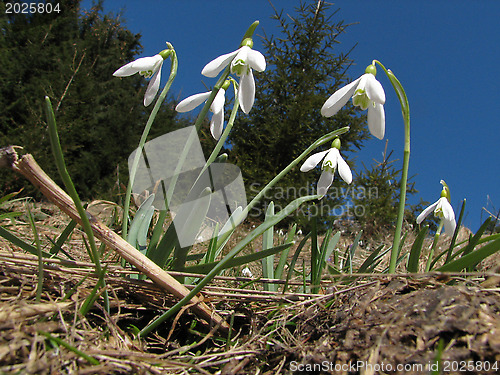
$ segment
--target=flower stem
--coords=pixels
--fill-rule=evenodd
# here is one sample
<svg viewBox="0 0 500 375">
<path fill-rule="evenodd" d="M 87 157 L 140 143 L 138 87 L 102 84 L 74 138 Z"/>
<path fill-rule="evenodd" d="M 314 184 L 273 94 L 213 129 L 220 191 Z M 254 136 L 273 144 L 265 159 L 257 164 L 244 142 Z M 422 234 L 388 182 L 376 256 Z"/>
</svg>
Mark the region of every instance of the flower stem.
<svg viewBox="0 0 500 375">
<path fill-rule="evenodd" d="M 405 136 L 403 162 L 402 172 L 400 186 L 400 198 L 393 245 L 391 251 L 391 255 L 389 269 L 389 273 L 394 273 L 396 268 L 397 259 L 398 257 L 401 239 L 402 225 L 404 217 L 406 197 L 410 150 L 410 116 L 409 105 L 407 97 L 403 87 L 391 70 L 387 70 L 379 61 L 375 60 L 371 64 L 377 64 L 384 70 L 392 85 L 400 102 L 405 128 Z"/>
<path fill-rule="evenodd" d="M 218 142 L 214 148 L 200 174 L 201 175 L 210 165 L 217 157 L 220 151 L 225 143 L 230 132 L 234 124 L 235 119 L 238 112 L 239 106 L 238 95 L 235 95 L 233 107 L 230 117 L 222 135 Z M 235 93 L 238 92 L 236 88 Z"/>
<path fill-rule="evenodd" d="M 142 154 L 142 150 L 153 123 L 161 106 L 164 101 L 169 90 L 177 74 L 178 65 L 178 61 L 175 50 L 171 44 L 167 43 L 172 52 L 170 53 L 171 65 L 170 76 L 165 86 L 157 100 L 145 126 L 133 161 L 130 169 L 129 180 L 125 197 L 123 211 L 122 234 L 123 239 L 127 239 L 128 231 L 130 200 L 133 186 L 140 158 Z"/>
<path fill-rule="evenodd" d="M 434 239 L 428 258 L 426 263 L 425 272 L 429 272 L 430 270 L 431 265 L 433 256 L 439 240 L 440 234 L 442 230 L 444 224 L 444 220 L 442 218 L 435 234 Z"/>
</svg>

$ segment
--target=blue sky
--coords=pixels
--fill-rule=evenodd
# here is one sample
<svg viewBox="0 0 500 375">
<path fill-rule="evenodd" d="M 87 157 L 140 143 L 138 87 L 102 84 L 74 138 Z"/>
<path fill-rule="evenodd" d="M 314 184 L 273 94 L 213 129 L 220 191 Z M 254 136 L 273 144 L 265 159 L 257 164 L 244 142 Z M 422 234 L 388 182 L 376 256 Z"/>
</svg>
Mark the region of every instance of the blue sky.
<svg viewBox="0 0 500 375">
<path fill-rule="evenodd" d="M 419 193 L 409 201 L 414 204 L 421 198 L 430 202 L 438 200 L 441 189 L 440 180 L 444 179 L 451 188 L 452 204 L 457 214 L 462 200 L 467 199 L 465 224 L 475 231 L 486 217 L 481 207 L 500 209 L 500 177 L 499 173 L 500 145 L 498 90 L 498 71 L 500 67 L 500 0 L 466 0 L 403 1 L 399 0 L 339 0 L 332 7 L 341 9 L 335 18 L 352 24 L 340 38 L 339 51 L 346 52 L 357 43 L 351 57 L 356 62 L 347 73 L 353 79 L 361 75 L 373 59 L 377 59 L 393 71 L 405 88 L 410 104 L 412 141 L 409 174 L 413 176 Z M 248 26 L 255 20 L 261 21 L 255 35 L 277 34 L 276 22 L 270 19 L 273 11 L 267 0 L 242 1 L 238 0 L 104 0 L 105 13 L 122 11 L 126 26 L 134 33 L 141 33 L 144 50 L 141 56 L 151 56 L 165 48 L 165 40 L 173 44 L 179 57 L 179 72 L 170 92 L 179 99 L 204 90 L 203 81 L 209 86 L 215 82 L 199 74 L 204 65 L 217 56 L 235 50 Z M 388 148 L 394 150 L 393 158 L 402 159 L 404 128 L 399 104 L 386 77 L 379 71 L 378 77 L 386 92 L 386 137 L 389 141 Z M 369 166 L 373 158 L 380 160 L 386 142 L 372 137 L 355 156 Z M 300 0 L 273 0 L 274 6 L 291 14 Z M 81 7 L 88 8 L 92 2 L 84 0 Z M 259 50 L 259 38 L 255 38 L 254 48 Z M 258 90 L 258 74 L 255 82 Z"/>
</svg>

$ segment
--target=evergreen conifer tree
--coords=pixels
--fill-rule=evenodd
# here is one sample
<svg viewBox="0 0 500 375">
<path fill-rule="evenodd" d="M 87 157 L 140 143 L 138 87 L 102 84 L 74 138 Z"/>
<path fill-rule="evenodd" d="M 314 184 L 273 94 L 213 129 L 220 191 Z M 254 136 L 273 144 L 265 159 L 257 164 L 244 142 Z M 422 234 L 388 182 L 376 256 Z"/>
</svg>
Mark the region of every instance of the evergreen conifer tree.
<svg viewBox="0 0 500 375">
<path fill-rule="evenodd" d="M 149 83 L 139 76 L 118 79 L 112 75 L 117 68 L 134 59 L 141 50 L 140 34 L 134 34 L 125 27 L 119 15 L 103 14 L 102 0 L 98 2 L 87 12 L 80 11 L 80 0 L 58 0 L 51 3 L 58 3 L 60 12 L 24 14 L 5 14 L 4 3 L 0 6 L 0 61 L 2 68 L 0 92 L 0 145 L 16 144 L 24 147 L 26 152 L 32 153 L 43 168 L 58 182 L 58 174 L 53 162 L 43 107 L 44 96 L 49 96 L 55 110 L 59 133 L 68 169 L 82 197 L 91 198 L 109 192 L 117 179 L 117 169 L 122 181 L 126 180 L 128 155 L 135 149 L 152 106 L 145 109 L 142 105 L 145 84 Z M 162 134 L 179 126 L 172 105 L 165 105 L 157 119 L 151 136 Z M 24 185 L 24 181 L 10 173 L 3 172 L 0 190 L 11 191 Z"/>
<path fill-rule="evenodd" d="M 312 143 L 326 133 L 345 126 L 350 126 L 350 131 L 342 136 L 342 153 L 360 148 L 368 135 L 365 117 L 350 102 L 333 118 L 323 118 L 319 110 L 330 95 L 349 81 L 346 72 L 352 63 L 349 57 L 349 49 L 340 47 L 340 37 L 348 27 L 324 0 L 301 2 L 294 14 L 284 14 L 275 10 L 274 18 L 279 25 L 281 34 L 263 38 L 264 53 L 267 63 L 267 71 L 256 74 L 257 87 L 255 103 L 249 115 L 240 117 L 234 127 L 230 139 L 232 149 L 231 154 L 242 170 L 248 196 L 250 200 L 269 181 Z M 250 215 L 262 218 L 268 203 L 274 200 L 275 206 L 283 208 L 289 202 L 301 195 L 314 194 L 320 173 L 319 169 L 302 174 L 297 168 L 285 177 Z M 330 190 L 332 194 L 315 203 L 315 207 L 309 206 L 297 213 L 296 218 L 306 227 L 310 216 L 317 214 L 324 218 L 341 214 L 342 193 L 339 186 L 347 187 L 337 176 Z M 323 150 L 331 146 L 324 145 Z"/>
</svg>

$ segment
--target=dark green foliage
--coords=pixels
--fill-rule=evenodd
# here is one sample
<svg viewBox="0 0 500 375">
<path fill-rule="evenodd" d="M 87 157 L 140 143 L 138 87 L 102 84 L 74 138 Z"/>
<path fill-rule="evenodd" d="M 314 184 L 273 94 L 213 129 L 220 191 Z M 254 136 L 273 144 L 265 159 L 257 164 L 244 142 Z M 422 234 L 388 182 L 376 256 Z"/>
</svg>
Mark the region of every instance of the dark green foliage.
<svg viewBox="0 0 500 375">
<path fill-rule="evenodd" d="M 351 126 L 351 131 L 342 136 L 342 152 L 359 148 L 368 136 L 365 118 L 350 103 L 333 118 L 321 117 L 320 109 L 329 96 L 348 81 L 345 72 L 352 62 L 339 46 L 339 37 L 347 27 L 324 2 L 300 3 L 295 14 L 290 15 L 275 11 L 273 18 L 280 24 L 281 35 L 262 38 L 267 64 L 266 72 L 256 73 L 256 98 L 254 107 L 248 116 L 242 116 L 237 120 L 230 138 L 232 149 L 231 154 L 243 172 L 248 198 L 253 198 L 262 187 L 281 171 L 313 142 L 328 132 L 346 126 Z M 278 211 L 290 201 L 300 196 L 314 193 L 320 173 L 319 169 L 302 174 L 297 168 L 285 177 L 250 215 L 262 218 L 269 201 L 274 201 Z M 343 199 L 324 197 L 316 207 L 322 206 L 320 213 L 326 220 L 330 214 L 329 210 L 341 203 Z M 296 217 L 303 226 L 307 226 L 307 219 L 302 211 Z M 332 188 L 346 185 L 341 179 L 336 178 Z M 318 153 L 330 146 L 325 145 Z M 307 212 L 309 205 L 301 210 Z"/>
<path fill-rule="evenodd" d="M 23 146 L 26 152 L 32 153 L 44 170 L 58 182 L 58 176 L 53 161 L 42 104 L 45 96 L 49 97 L 53 104 L 62 146 L 69 172 L 82 197 L 87 198 L 110 191 L 120 175 L 123 182 L 126 177 L 128 156 L 136 146 L 152 106 L 145 109 L 142 105 L 145 81 L 141 76 L 135 76 L 119 79 L 112 75 L 117 68 L 130 61 L 141 51 L 140 36 L 126 29 L 118 15 L 103 14 L 101 1 L 88 12 L 82 13 L 79 8 L 80 0 L 57 0 L 60 6 L 61 13 L 5 14 L 2 3 L 0 13 L 1 63 L 3 68 L 0 89 L 0 145 L 15 144 Z M 172 106 L 166 106 L 156 121 L 161 126 L 154 131 L 162 134 L 173 126 L 175 121 Z M 25 183 L 12 174 L 3 173 L 0 190 L 11 190 Z"/>
</svg>

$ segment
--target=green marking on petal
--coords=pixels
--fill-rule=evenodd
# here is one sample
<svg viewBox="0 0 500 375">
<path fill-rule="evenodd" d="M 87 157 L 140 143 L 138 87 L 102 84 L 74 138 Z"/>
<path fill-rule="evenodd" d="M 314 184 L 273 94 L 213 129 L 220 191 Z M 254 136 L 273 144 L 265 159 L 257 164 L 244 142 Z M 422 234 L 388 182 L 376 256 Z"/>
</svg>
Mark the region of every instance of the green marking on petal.
<svg viewBox="0 0 500 375">
<path fill-rule="evenodd" d="M 240 59 L 233 61 L 233 63 L 231 65 L 231 71 L 233 74 L 237 74 L 238 76 L 242 76 L 243 74 L 248 73 L 248 67 L 246 63 L 246 62 L 241 59 Z"/>
<path fill-rule="evenodd" d="M 138 73 L 146 78 L 151 78 L 153 74 L 153 71 L 151 70 L 146 70 L 148 71 L 142 71 Z"/>
<path fill-rule="evenodd" d="M 371 102 L 371 101 L 366 94 L 366 90 L 358 89 L 352 98 L 354 107 L 355 106 L 359 106 L 362 110 L 366 110 L 369 106 Z"/>
<path fill-rule="evenodd" d="M 324 170 L 328 171 L 332 173 L 336 172 L 335 171 L 335 168 L 333 164 L 330 160 L 325 160 L 322 165 L 321 169 Z"/>
</svg>

